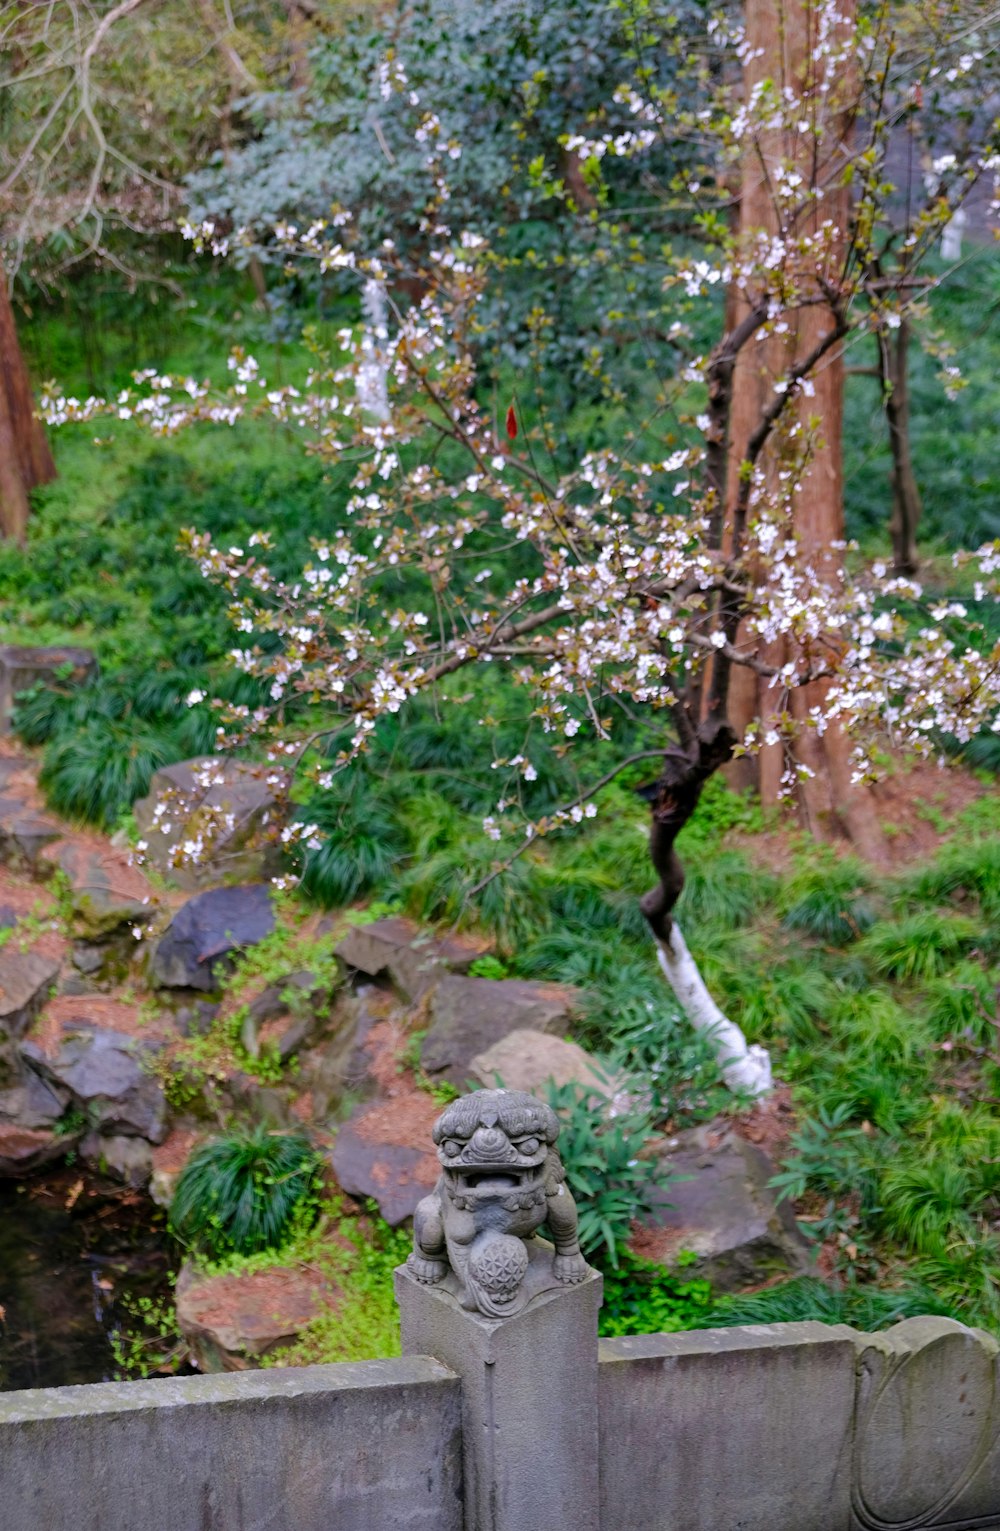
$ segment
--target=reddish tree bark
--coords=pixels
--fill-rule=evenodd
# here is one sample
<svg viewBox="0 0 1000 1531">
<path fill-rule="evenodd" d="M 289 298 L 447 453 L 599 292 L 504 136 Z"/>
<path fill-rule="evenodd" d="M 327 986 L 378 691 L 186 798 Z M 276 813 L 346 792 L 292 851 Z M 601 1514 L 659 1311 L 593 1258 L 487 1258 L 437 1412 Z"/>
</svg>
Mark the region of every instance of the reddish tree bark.
<svg viewBox="0 0 1000 1531">
<path fill-rule="evenodd" d="M 24 541 L 29 513 L 28 493 L 33 488 L 56 477 L 55 465 L 43 426 L 36 416 L 29 376 L 18 339 L 10 300 L 0 271 L 0 535 Z"/>
<path fill-rule="evenodd" d="M 835 91 L 824 99 L 822 132 L 818 137 L 776 129 L 759 137 L 743 163 L 740 198 L 740 231 L 748 240 L 760 231 L 779 233 L 779 216 L 773 193 L 774 169 L 783 162 L 795 168 L 808 186 L 824 188 L 821 202 L 796 225 L 797 233 L 809 233 L 828 219 L 846 232 L 849 218 L 849 194 L 840 177 L 853 125 L 854 91 L 843 71 Z M 729 427 L 727 522 L 729 527 L 748 444 L 774 394 L 774 384 L 833 332 L 838 321 L 831 305 L 823 300 L 824 284 L 838 288 L 844 240 L 827 257 L 825 271 L 817 271 L 812 291 L 805 287 L 802 306 L 790 312 L 788 334 L 749 342 L 737 355 Z M 796 504 L 796 528 L 801 549 L 821 578 L 834 578 L 844 533 L 842 461 L 843 349 L 837 343 L 826 352 L 813 375 L 814 394 L 797 404 L 800 419 L 820 421 L 819 437 Z M 884 860 L 884 843 L 868 791 L 852 785 L 848 742 L 839 728 L 829 727 L 821 740 L 810 730 L 800 735 L 799 758 L 814 773 L 800 788 L 800 804 L 805 822 L 817 836 L 844 830 L 867 857 Z M 810 0 L 747 0 L 745 15 L 749 58 L 744 81 L 746 95 L 767 78 L 812 102 L 817 84 L 812 32 L 816 14 Z M 776 695 L 750 668 L 736 667 L 730 684 L 729 718 L 739 738 L 753 719 L 775 717 Z M 786 760 L 783 744 L 764 745 L 758 758 L 744 758 L 729 767 L 740 785 L 756 785 L 766 806 L 777 803 Z M 790 707 L 801 721 L 822 698 L 823 681 L 796 692 Z M 784 640 L 758 654 L 767 664 L 779 666 L 791 659 Z M 777 472 L 775 441 L 766 447 L 762 466 L 767 477 Z M 745 298 L 738 296 L 726 318 L 734 327 L 748 310 Z M 853 4 L 841 5 L 845 28 L 853 26 Z"/>
</svg>

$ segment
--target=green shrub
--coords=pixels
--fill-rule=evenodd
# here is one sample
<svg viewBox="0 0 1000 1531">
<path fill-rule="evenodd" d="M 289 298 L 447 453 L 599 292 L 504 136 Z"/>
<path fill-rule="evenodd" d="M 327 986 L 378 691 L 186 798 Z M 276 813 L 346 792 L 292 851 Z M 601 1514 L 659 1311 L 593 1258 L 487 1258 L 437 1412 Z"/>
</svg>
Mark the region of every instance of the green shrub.
<svg viewBox="0 0 1000 1531">
<path fill-rule="evenodd" d="M 924 1018 L 911 1007 L 904 1007 L 885 989 L 871 989 L 863 993 L 846 995 L 836 1006 L 831 1017 L 831 1030 L 834 1038 L 846 1045 L 848 1056 L 890 1068 L 909 1069 L 916 1061 L 920 1053 L 930 1047 L 932 1038 Z"/>
<path fill-rule="evenodd" d="M 474 960 L 470 965 L 468 971 L 470 976 L 494 980 L 503 980 L 509 976 L 509 971 L 506 965 L 494 956 L 485 955 Z"/>
<path fill-rule="evenodd" d="M 665 1205 L 664 1194 L 672 1178 L 668 1169 L 657 1159 L 640 1157 L 653 1127 L 648 1113 L 638 1110 L 625 1111 L 613 1118 L 602 1116 L 593 1092 L 581 1084 L 548 1086 L 548 1101 L 562 1118 L 558 1152 L 579 1209 L 580 1245 L 586 1255 L 599 1255 L 617 1269 L 633 1223 L 651 1214 L 656 1207 Z"/>
<path fill-rule="evenodd" d="M 975 1204 L 975 1176 L 968 1167 L 949 1158 L 936 1155 L 921 1161 L 910 1161 L 887 1167 L 881 1181 L 881 1225 L 888 1233 L 914 1252 L 932 1254 L 944 1249 L 954 1231 L 969 1228 L 970 1213 Z"/>
<path fill-rule="evenodd" d="M 987 971 L 976 961 L 968 959 L 957 964 L 944 975 L 924 985 L 925 1013 L 929 1028 L 938 1040 L 961 1035 L 980 1046 L 991 1046 L 996 1038 L 995 1016 L 1000 995 L 1000 970 Z"/>
<path fill-rule="evenodd" d="M 950 842 L 927 864 L 900 882 L 900 896 L 930 905 L 950 904 L 964 894 L 977 900 L 986 919 L 992 922 L 1000 921 L 1000 841 L 996 838 L 967 840 L 963 837 Z"/>
<path fill-rule="evenodd" d="M 283 1367 L 388 1358 L 400 1354 L 399 1317 L 393 1290 L 393 1270 L 404 1262 L 412 1246 L 412 1235 L 405 1229 L 391 1229 L 372 1209 L 363 1220 L 342 1215 L 336 1202 L 324 1204 L 320 1226 L 297 1242 L 293 1252 L 297 1261 L 321 1272 L 341 1295 L 335 1307 L 325 1310 L 301 1330 L 292 1344 L 269 1353 L 263 1365 Z"/>
<path fill-rule="evenodd" d="M 729 928 L 744 925 L 769 902 L 774 892 L 774 880 L 752 867 L 742 852 L 720 851 L 713 855 L 692 860 L 685 868 L 685 885 L 677 907 L 677 918 L 686 931 L 689 924 L 713 924 Z"/>
<path fill-rule="evenodd" d="M 302 874 L 302 886 L 308 897 L 324 908 L 343 906 L 368 893 L 388 891 L 398 875 L 400 861 L 409 849 L 408 840 L 384 795 L 380 795 L 363 768 L 356 767 L 338 776 L 332 789 L 313 798 L 303 810 L 302 816 L 318 826 L 323 837 L 319 849 L 306 853 Z"/>
<path fill-rule="evenodd" d="M 599 1333 L 605 1337 L 653 1333 L 667 1333 L 701 1327 L 713 1301 L 710 1282 L 702 1278 L 687 1277 L 639 1257 L 626 1249 L 621 1252 L 617 1268 L 604 1268 L 604 1299 L 599 1320 Z"/>
<path fill-rule="evenodd" d="M 303 1135 L 260 1127 L 229 1132 L 195 1150 L 180 1174 L 170 1209 L 170 1226 L 178 1238 L 195 1251 L 213 1260 L 280 1249 L 302 1225 L 315 1218 L 319 1168 L 318 1155 Z"/>
</svg>

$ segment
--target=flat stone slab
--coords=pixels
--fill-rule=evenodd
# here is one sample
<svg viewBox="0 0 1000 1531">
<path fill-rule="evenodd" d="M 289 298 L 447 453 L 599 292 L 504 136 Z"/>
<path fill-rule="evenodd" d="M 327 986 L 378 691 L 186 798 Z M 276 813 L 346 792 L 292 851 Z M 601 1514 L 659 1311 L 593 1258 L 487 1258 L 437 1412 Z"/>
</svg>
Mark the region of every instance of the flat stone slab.
<svg viewBox="0 0 1000 1531">
<path fill-rule="evenodd" d="M 338 1183 L 350 1196 L 374 1198 L 384 1219 L 393 1227 L 412 1216 L 420 1200 L 434 1187 L 440 1171 L 430 1131 L 442 1108 L 427 1092 L 414 1091 L 401 1098 L 380 1099 L 358 1108 L 338 1132 L 332 1151 L 332 1166 Z"/>
<path fill-rule="evenodd" d="M 176 1287 L 177 1322 L 202 1371 L 213 1372 L 245 1370 L 274 1348 L 292 1342 L 305 1327 L 331 1305 L 332 1295 L 325 1281 L 315 1273 L 291 1267 L 276 1266 L 255 1272 L 207 1277 L 197 1275 L 189 1265 L 183 1268 Z"/>
<path fill-rule="evenodd" d="M 59 974 L 59 962 L 31 951 L 23 952 L 0 947 L 0 1040 L 5 1038 L 16 1039 L 24 1034 L 47 997 Z"/>
<path fill-rule="evenodd" d="M 580 998 L 578 991 L 564 985 L 513 980 L 497 980 L 448 975 L 437 984 L 430 1001 L 430 1025 L 421 1050 L 421 1065 L 428 1074 L 440 1075 L 462 1088 L 472 1076 L 472 1061 L 515 1030 L 526 1029 L 564 1036 Z"/>
<path fill-rule="evenodd" d="M 0 1123 L 0 1178 L 16 1178 L 33 1173 L 40 1168 L 60 1158 L 74 1145 L 75 1139 L 69 1136 L 56 1134 L 49 1129 L 24 1127 L 7 1123 Z"/>
<path fill-rule="evenodd" d="M 74 922 L 80 935 L 96 937 L 108 935 L 128 925 L 147 922 L 155 912 L 154 892 L 148 881 L 137 867 L 130 865 L 126 854 L 96 836 L 82 835 L 63 838 L 42 848 L 38 860 L 39 864 L 59 869 L 67 878 L 71 889 Z"/>
<path fill-rule="evenodd" d="M 230 953 L 257 944 L 273 931 L 276 922 L 267 884 L 251 884 L 244 886 L 213 889 L 191 898 L 174 917 L 154 952 L 150 968 L 152 981 L 162 987 L 196 989 L 211 992 L 217 988 Z"/>
<path fill-rule="evenodd" d="M 801 1273 L 810 1267 L 810 1246 L 798 1230 L 787 1202 L 778 1203 L 768 1184 L 776 1167 L 762 1150 L 730 1131 L 707 1126 L 679 1134 L 663 1161 L 679 1176 L 663 1192 L 654 1192 L 652 1199 L 661 1203 L 659 1210 L 629 1241 L 636 1254 L 670 1266 L 683 1249 L 699 1256 L 692 1273 L 708 1277 L 720 1292 L 731 1291 L 757 1284 L 777 1274 Z"/>
<path fill-rule="evenodd" d="M 267 784 L 268 767 L 244 761 L 208 756 L 164 766 L 152 775 L 149 795 L 135 803 L 133 811 L 151 864 L 180 888 L 191 891 L 234 878 L 244 881 L 262 879 L 276 871 L 281 853 L 265 836 L 278 823 L 279 803 L 274 789 Z M 221 814 L 232 824 L 225 830 L 212 832 L 208 853 L 197 866 L 175 865 L 176 844 L 198 823 L 199 814 L 207 826 Z M 167 810 L 156 818 L 159 804 Z"/>
<path fill-rule="evenodd" d="M 366 924 L 351 927 L 335 948 L 336 953 L 349 966 L 371 977 L 387 974 L 404 998 L 412 1002 L 422 998 L 446 972 L 465 973 L 474 961 L 491 951 L 491 944 L 483 938 L 462 934 L 438 935 L 423 928 L 414 921 L 402 916 L 392 916 Z"/>
<path fill-rule="evenodd" d="M 0 733 L 10 733 L 17 694 L 39 684 L 54 685 L 62 689 L 69 686 L 78 686 L 97 672 L 97 659 L 91 651 L 84 648 L 62 645 L 33 647 L 0 644 Z"/>
<path fill-rule="evenodd" d="M 537 1094 L 550 1082 L 558 1086 L 574 1083 L 593 1091 L 596 1095 L 612 1097 L 616 1089 L 615 1081 L 604 1076 L 599 1061 L 577 1044 L 563 1038 L 529 1028 L 518 1028 L 501 1039 L 490 1048 L 473 1058 L 470 1065 L 471 1076 L 485 1088 L 495 1088 L 498 1078 L 503 1088 Z"/>
</svg>

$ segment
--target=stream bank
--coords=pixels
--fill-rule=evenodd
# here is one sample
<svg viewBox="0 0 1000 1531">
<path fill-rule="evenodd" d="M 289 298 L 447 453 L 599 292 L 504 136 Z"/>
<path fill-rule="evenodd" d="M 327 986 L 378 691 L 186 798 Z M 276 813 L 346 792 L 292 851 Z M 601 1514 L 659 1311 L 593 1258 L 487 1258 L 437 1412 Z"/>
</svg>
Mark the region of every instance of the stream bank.
<svg viewBox="0 0 1000 1531">
<path fill-rule="evenodd" d="M 0 1181 L 0 1391 L 107 1381 L 120 1374 L 115 1350 L 126 1344 L 137 1306 L 146 1300 L 160 1304 L 172 1294 L 171 1274 L 176 1262 L 165 1227 L 165 1217 L 144 1194 L 65 1167 L 26 1181 Z"/>
</svg>

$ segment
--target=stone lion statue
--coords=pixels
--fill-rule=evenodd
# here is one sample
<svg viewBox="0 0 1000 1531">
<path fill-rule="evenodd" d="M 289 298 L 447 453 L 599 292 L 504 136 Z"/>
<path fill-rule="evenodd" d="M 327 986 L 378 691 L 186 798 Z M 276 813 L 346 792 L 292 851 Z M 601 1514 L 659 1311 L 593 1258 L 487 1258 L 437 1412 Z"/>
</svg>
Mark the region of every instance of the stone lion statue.
<svg viewBox="0 0 1000 1531">
<path fill-rule="evenodd" d="M 558 1118 L 550 1107 L 524 1092 L 481 1089 L 451 1103 L 432 1128 L 442 1171 L 434 1190 L 418 1204 L 414 1222 L 414 1248 L 407 1261 L 408 1270 L 422 1283 L 437 1283 L 453 1271 L 464 1307 L 496 1318 L 516 1312 L 526 1299 L 522 1285 L 533 1257 L 537 1263 L 547 1248 L 534 1235 L 546 1223 L 554 1246 L 547 1284 L 582 1282 L 589 1269 L 580 1250 L 576 1208 L 554 1145 L 560 1132 Z"/>
</svg>

